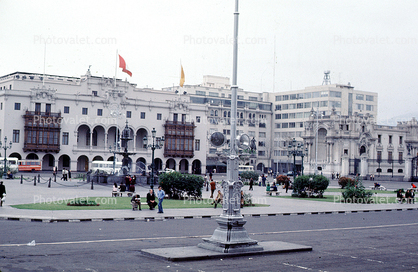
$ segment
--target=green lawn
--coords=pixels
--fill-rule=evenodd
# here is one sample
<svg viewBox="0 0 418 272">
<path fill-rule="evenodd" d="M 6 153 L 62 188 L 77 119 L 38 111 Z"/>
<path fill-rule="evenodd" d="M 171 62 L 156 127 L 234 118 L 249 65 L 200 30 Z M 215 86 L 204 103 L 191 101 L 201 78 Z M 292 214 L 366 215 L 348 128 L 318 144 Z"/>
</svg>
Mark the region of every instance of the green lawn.
<svg viewBox="0 0 418 272">
<path fill-rule="evenodd" d="M 324 197 L 322 198 L 297 198 L 289 196 L 277 196 L 280 198 L 296 199 L 306 201 L 317 201 L 339 203 L 343 203 L 342 201 L 343 199 L 341 195 L 324 195 Z M 373 202 L 377 204 L 388 204 L 397 203 L 396 197 L 386 196 L 380 196 L 376 194 L 372 196 Z"/>
<path fill-rule="evenodd" d="M 35 203 L 37 204 L 26 204 L 12 205 L 12 207 L 20 209 L 48 210 L 105 210 L 128 209 L 133 209 L 130 202 L 131 198 L 129 197 L 91 197 L 87 198 L 79 198 L 91 201 L 97 201 L 95 202 L 101 205 L 97 206 L 67 206 L 67 203 L 69 200 L 61 202 Z M 198 208 L 214 208 L 210 203 L 214 202 L 212 199 L 192 200 L 179 200 L 165 199 L 163 203 L 163 208 L 166 209 Z M 146 203 L 146 198 L 141 198 L 141 208 L 148 208 L 148 205 Z M 257 204 L 254 206 L 269 206 L 267 205 Z M 223 205 L 217 205 L 220 207 Z"/>
<path fill-rule="evenodd" d="M 397 193 L 391 190 L 387 191 L 373 190 L 367 190 L 375 194 L 395 194 Z M 325 191 L 325 193 L 330 192 L 341 192 L 345 189 L 337 188 L 327 188 Z"/>
</svg>

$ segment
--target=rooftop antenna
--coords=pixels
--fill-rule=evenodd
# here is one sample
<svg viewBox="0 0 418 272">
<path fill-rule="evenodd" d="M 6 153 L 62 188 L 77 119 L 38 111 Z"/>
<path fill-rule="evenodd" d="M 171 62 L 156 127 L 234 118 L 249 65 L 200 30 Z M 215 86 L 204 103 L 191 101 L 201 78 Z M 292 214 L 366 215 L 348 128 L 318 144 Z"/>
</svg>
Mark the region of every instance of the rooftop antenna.
<svg viewBox="0 0 418 272">
<path fill-rule="evenodd" d="M 331 84 L 330 73 L 330 71 L 328 70 L 326 71 L 324 71 L 324 76 L 323 80 L 322 85 L 327 85 Z"/>
</svg>

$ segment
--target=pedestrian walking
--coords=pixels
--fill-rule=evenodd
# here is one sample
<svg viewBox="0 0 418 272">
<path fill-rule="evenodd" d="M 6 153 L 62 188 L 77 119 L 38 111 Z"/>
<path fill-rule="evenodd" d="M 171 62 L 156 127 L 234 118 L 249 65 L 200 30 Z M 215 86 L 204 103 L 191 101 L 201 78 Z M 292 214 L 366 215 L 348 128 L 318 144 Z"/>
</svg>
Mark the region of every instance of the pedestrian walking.
<svg viewBox="0 0 418 272">
<path fill-rule="evenodd" d="M 68 178 L 70 182 L 71 180 L 71 170 L 68 170 Z"/>
<path fill-rule="evenodd" d="M 249 190 L 253 190 L 253 185 L 254 183 L 253 178 L 251 178 L 249 184 L 250 188 L 249 186 Z"/>
<path fill-rule="evenodd" d="M 162 204 L 165 196 L 165 192 L 163 191 L 161 185 L 160 187 L 159 185 L 157 194 L 158 202 L 158 213 L 163 213 L 163 209 Z"/>
<path fill-rule="evenodd" d="M 218 193 L 213 203 L 211 204 L 214 205 L 215 210 L 216 209 L 218 204 L 222 202 L 223 200 L 223 193 L 222 195 L 221 190 L 218 190 Z"/>
<path fill-rule="evenodd" d="M 216 184 L 215 181 L 211 180 L 213 181 L 210 182 L 211 192 L 210 198 L 213 198 L 213 195 L 216 188 Z"/>
<path fill-rule="evenodd" d="M 289 188 L 289 181 L 287 178 L 284 183 L 285 187 L 286 192 L 285 190 L 286 194 L 287 193 Z"/>
<path fill-rule="evenodd" d="M 4 184 L 3 186 L 3 181 L 1 181 L 0 184 L 0 207 L 1 207 L 5 199 L 6 195 L 6 189 Z"/>
</svg>

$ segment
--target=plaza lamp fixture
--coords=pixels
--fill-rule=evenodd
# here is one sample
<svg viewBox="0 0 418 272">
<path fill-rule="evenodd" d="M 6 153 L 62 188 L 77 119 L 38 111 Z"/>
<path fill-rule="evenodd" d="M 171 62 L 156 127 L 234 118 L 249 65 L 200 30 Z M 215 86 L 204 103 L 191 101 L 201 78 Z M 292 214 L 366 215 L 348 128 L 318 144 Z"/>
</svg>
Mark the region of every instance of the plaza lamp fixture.
<svg viewBox="0 0 418 272">
<path fill-rule="evenodd" d="M 308 152 L 308 148 L 305 148 L 304 150 L 304 144 L 301 142 L 296 141 L 296 140 L 297 139 L 293 138 L 292 142 L 289 143 L 288 150 L 288 156 L 293 156 L 293 181 L 295 181 L 296 173 L 297 172 L 296 165 L 296 158 L 297 156 L 302 158 L 302 163 L 301 167 L 302 175 L 303 175 L 304 166 L 303 165 L 303 160 L 304 156 L 306 156 Z"/>
<path fill-rule="evenodd" d="M 152 157 L 151 164 L 150 169 L 151 167 L 151 173 L 150 188 L 153 189 L 154 187 L 154 176 L 156 165 L 155 167 L 154 156 L 155 149 L 159 149 L 163 148 L 165 139 L 164 140 L 164 136 L 158 137 L 156 137 L 156 131 L 154 127 L 152 131 L 151 130 L 152 139 L 152 143 L 148 144 L 148 138 L 145 136 L 143 139 L 143 144 L 144 148 L 151 148 L 152 152 Z"/>
<path fill-rule="evenodd" d="M 115 155 L 120 153 L 121 152 L 121 148 L 119 144 L 120 143 L 115 142 L 114 143 L 113 148 L 110 144 L 109 148 L 109 152 L 112 153 L 113 153 L 113 174 L 117 173 L 116 172 L 116 157 Z"/>
<path fill-rule="evenodd" d="M 4 149 L 4 162 L 3 177 L 4 179 L 7 178 L 7 158 L 6 153 L 7 149 L 11 149 L 12 147 L 12 143 L 10 140 L 8 145 L 7 143 L 7 136 L 5 136 L 4 139 L 4 146 L 1 141 L 0 139 L 0 148 Z"/>
</svg>

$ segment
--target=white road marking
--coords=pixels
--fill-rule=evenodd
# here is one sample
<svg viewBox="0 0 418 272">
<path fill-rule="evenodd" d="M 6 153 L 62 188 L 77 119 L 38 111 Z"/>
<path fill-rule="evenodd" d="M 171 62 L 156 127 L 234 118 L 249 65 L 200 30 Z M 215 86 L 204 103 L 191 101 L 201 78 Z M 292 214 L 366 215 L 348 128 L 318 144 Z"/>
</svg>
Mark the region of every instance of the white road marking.
<svg viewBox="0 0 418 272">
<path fill-rule="evenodd" d="M 56 245 L 77 244 L 100 243 L 115 242 L 138 241 L 152 240 L 169 239 L 179 239 L 200 238 L 211 237 L 211 235 L 198 235 L 196 236 L 186 236 L 164 237 L 154 237 L 132 238 L 118 239 L 96 240 L 77 241 L 59 242 L 37 242 L 35 246 L 48 245 Z M 261 235 L 280 234 L 293 233 L 316 232 L 333 231 L 356 230 L 366 229 L 383 228 L 388 228 L 409 226 L 413 226 L 418 225 L 418 223 L 406 223 L 402 224 L 381 225 L 371 226 L 354 227 L 336 228 L 319 229 L 299 230 L 282 231 L 272 232 L 250 233 L 250 235 Z M 27 242 L 22 244 L 0 244 L 0 247 L 10 247 L 27 246 Z"/>
</svg>

